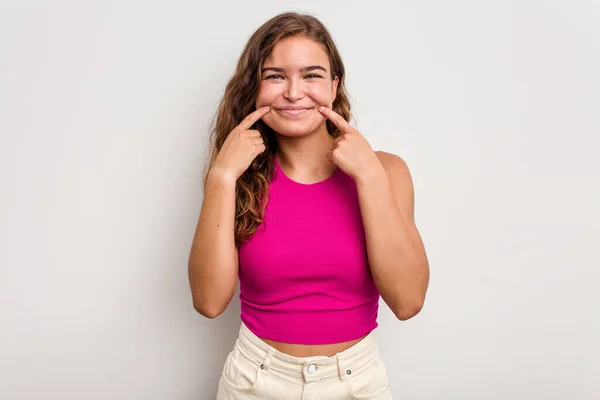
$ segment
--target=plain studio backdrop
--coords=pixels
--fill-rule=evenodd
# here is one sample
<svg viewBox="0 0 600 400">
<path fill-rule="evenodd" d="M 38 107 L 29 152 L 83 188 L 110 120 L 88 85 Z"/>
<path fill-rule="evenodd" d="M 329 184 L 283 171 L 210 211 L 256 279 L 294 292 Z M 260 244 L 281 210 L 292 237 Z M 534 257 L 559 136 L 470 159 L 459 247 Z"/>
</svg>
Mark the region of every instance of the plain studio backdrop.
<svg viewBox="0 0 600 400">
<path fill-rule="evenodd" d="M 241 50 L 252 32 L 270 17 L 291 9 L 317 15 L 331 31 L 345 63 L 356 126 L 375 148 L 403 156 L 412 171 L 416 196 L 416 220 L 428 252 L 432 276 L 424 310 L 410 321 L 398 321 L 381 301 L 379 341 L 396 399 L 600 399 L 600 301 L 597 288 L 600 277 L 600 160 L 600 1 L 262 1 L 258 2 L 140 1 L 5 1 L 0 2 L 0 177 L 0 400 L 95 400 L 118 399 L 187 400 L 214 398 L 221 367 L 239 332 L 238 292 L 224 315 L 209 321 L 193 309 L 187 274 L 189 252 L 202 200 L 201 175 L 210 123 Z"/>
</svg>

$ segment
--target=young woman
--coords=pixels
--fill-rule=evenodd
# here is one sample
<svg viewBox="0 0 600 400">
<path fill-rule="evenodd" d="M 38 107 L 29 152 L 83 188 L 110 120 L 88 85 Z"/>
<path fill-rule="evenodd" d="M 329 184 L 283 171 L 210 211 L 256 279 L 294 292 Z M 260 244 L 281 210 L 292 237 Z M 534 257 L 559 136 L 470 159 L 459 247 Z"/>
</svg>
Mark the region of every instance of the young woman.
<svg viewBox="0 0 600 400">
<path fill-rule="evenodd" d="M 413 317 L 422 308 L 429 280 L 429 265 L 413 216 L 413 184 L 407 165 L 398 155 L 373 151 L 366 139 L 349 124 L 350 106 L 344 84 L 344 65 L 331 37 L 322 23 L 312 16 L 286 12 L 267 21 L 249 39 L 221 101 L 211 139 L 212 151 L 204 181 L 204 198 L 189 260 L 189 276 L 195 310 L 211 319 L 223 313 L 235 293 L 238 277 L 240 282 L 241 324 L 237 341 L 225 361 L 218 387 L 217 400 L 242 399 L 338 400 L 347 399 L 380 400 L 391 398 L 388 376 L 376 342 L 378 303 L 380 295 L 400 321 Z M 383 73 L 370 77 L 380 86 L 386 77 Z"/>
</svg>

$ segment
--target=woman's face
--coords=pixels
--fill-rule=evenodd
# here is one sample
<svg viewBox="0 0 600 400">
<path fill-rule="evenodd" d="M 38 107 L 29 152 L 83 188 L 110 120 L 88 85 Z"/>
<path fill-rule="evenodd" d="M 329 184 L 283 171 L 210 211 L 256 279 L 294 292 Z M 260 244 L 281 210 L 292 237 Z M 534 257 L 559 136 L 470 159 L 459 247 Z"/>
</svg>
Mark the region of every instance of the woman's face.
<svg viewBox="0 0 600 400">
<path fill-rule="evenodd" d="M 326 117 L 317 110 L 320 105 L 331 107 L 335 98 L 338 81 L 338 76 L 332 81 L 329 58 L 319 43 L 304 37 L 292 37 L 281 40 L 275 45 L 269 58 L 264 61 L 262 68 L 260 85 L 256 105 L 257 109 L 268 104 L 272 110 L 261 119 L 277 133 L 288 136 L 301 136 L 309 134 L 324 126 Z"/>
</svg>

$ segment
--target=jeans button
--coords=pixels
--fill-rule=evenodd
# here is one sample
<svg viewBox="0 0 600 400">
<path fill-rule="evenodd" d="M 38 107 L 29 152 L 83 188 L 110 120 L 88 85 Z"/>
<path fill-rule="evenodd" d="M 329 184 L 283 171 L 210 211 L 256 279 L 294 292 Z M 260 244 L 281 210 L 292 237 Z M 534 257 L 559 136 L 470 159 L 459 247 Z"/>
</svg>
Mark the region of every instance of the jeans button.
<svg viewBox="0 0 600 400">
<path fill-rule="evenodd" d="M 310 374 L 312 374 L 317 370 L 317 366 L 314 364 L 310 364 L 307 369 L 307 372 Z"/>
</svg>

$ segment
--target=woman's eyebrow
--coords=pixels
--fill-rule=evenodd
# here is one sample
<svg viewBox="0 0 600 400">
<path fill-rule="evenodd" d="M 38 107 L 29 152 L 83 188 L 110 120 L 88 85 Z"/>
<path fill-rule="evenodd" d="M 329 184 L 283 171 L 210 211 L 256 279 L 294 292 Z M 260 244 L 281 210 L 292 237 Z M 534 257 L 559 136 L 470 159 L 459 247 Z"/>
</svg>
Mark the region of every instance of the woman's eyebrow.
<svg viewBox="0 0 600 400">
<path fill-rule="evenodd" d="M 327 73 L 327 69 L 323 67 L 318 65 L 313 65 L 311 66 L 306 66 L 300 69 L 300 72 L 307 72 L 315 70 L 321 70 Z M 271 71 L 278 72 L 282 73 L 285 72 L 285 69 L 280 67 L 266 67 L 262 69 L 262 73 L 264 73 L 267 71 Z"/>
</svg>

